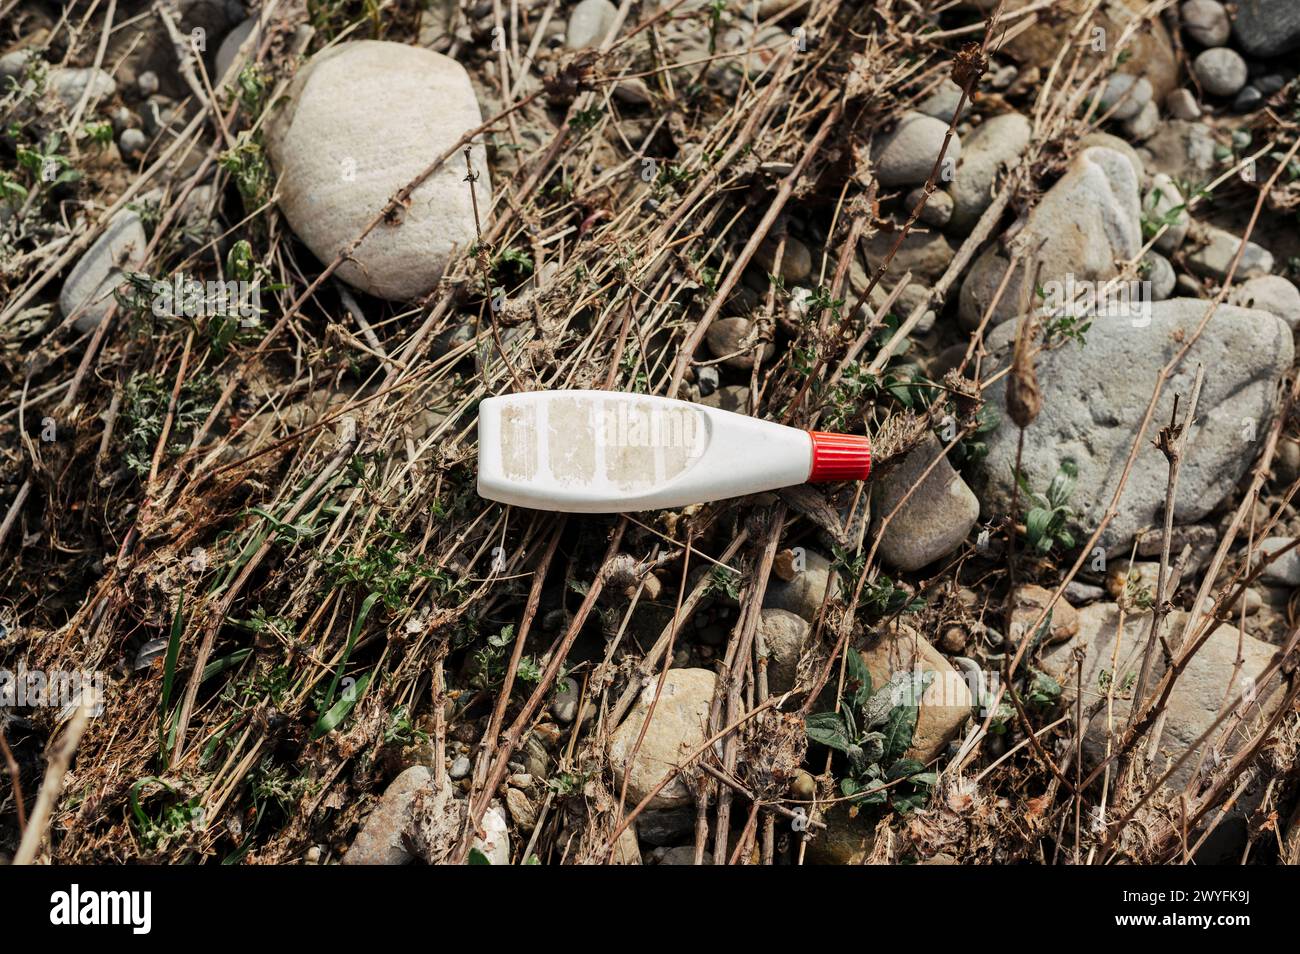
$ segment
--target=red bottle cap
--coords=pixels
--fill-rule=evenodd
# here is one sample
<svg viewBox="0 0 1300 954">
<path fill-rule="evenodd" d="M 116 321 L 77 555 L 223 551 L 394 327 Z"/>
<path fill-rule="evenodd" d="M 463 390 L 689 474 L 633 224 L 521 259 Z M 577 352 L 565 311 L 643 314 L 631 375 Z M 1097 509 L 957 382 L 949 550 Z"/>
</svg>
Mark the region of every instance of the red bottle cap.
<svg viewBox="0 0 1300 954">
<path fill-rule="evenodd" d="M 866 480 L 871 470 L 871 449 L 868 437 L 824 432 L 809 431 L 812 442 L 812 468 L 807 482 L 813 483 L 855 480 Z"/>
</svg>

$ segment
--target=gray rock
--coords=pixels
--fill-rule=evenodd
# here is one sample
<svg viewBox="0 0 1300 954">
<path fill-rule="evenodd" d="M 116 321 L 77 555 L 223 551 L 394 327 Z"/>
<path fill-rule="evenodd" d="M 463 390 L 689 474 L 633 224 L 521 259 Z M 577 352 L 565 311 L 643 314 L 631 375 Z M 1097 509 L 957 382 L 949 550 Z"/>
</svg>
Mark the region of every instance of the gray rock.
<svg viewBox="0 0 1300 954">
<path fill-rule="evenodd" d="M 1238 43 L 1249 55 L 1265 58 L 1272 57 L 1300 47 L 1300 6 L 1292 0 L 1237 0 L 1233 28 Z"/>
<path fill-rule="evenodd" d="M 1106 132 L 1094 131 L 1080 138 L 1078 146 L 1079 154 L 1090 147 L 1098 146 L 1116 151 L 1124 155 L 1130 163 L 1140 183 L 1144 181 L 1146 174 L 1144 162 L 1142 158 L 1134 148 L 1126 140 Z"/>
<path fill-rule="evenodd" d="M 926 199 L 923 188 L 916 188 L 904 199 L 904 206 L 909 212 L 924 200 L 926 201 L 919 214 L 919 221 L 937 228 L 947 224 L 951 218 L 954 204 L 951 196 L 941 189 L 937 189 Z"/>
<path fill-rule="evenodd" d="M 1251 112 L 1261 107 L 1264 103 L 1265 98 L 1262 92 L 1252 85 L 1247 85 L 1240 90 L 1233 101 L 1233 111 L 1240 113 Z"/>
<path fill-rule="evenodd" d="M 702 397 L 706 397 L 716 391 L 720 384 L 720 375 L 716 366 L 709 365 L 695 369 L 696 384 Z"/>
<path fill-rule="evenodd" d="M 148 139 L 141 129 L 129 128 L 122 131 L 118 141 L 119 152 L 126 158 L 132 158 L 144 152 L 148 145 Z"/>
<path fill-rule="evenodd" d="M 1211 95 L 1227 97 L 1234 95 L 1244 87 L 1248 79 L 1248 70 L 1246 62 L 1236 51 L 1226 47 L 1218 47 L 1202 51 L 1193 62 L 1193 69 L 1203 89 Z"/>
<path fill-rule="evenodd" d="M 767 668 L 768 689 L 771 694 L 783 693 L 793 688 L 796 682 L 798 663 L 811 632 L 810 623 L 794 613 L 781 609 L 766 608 L 761 610 L 759 628 L 768 657 Z"/>
<path fill-rule="evenodd" d="M 1300 546 L 1279 556 L 1266 566 L 1261 576 L 1262 580 L 1275 585 L 1300 586 Z M 1290 537 L 1269 537 L 1259 543 L 1260 556 L 1258 562 L 1262 563 L 1267 557 L 1292 544 L 1295 539 Z"/>
<path fill-rule="evenodd" d="M 1175 180 L 1188 182 L 1195 186 L 1205 185 L 1213 178 L 1216 165 L 1215 151 L 1216 143 L 1211 130 L 1204 123 L 1170 119 L 1161 125 L 1160 129 L 1143 144 L 1149 153 L 1152 172 L 1163 172 Z"/>
<path fill-rule="evenodd" d="M 140 73 L 137 77 L 136 84 L 139 91 L 142 96 L 147 97 L 158 93 L 159 89 L 159 80 L 157 74 L 149 70 Z"/>
<path fill-rule="evenodd" d="M 410 807 L 416 793 L 433 785 L 433 778 L 427 767 L 417 765 L 406 769 L 391 782 L 378 803 L 366 819 L 343 860 L 344 865 L 400 865 L 409 862 L 412 856 L 403 843 L 403 836 L 411 822 Z"/>
<path fill-rule="evenodd" d="M 988 78 L 988 82 L 991 87 L 998 90 L 1004 90 L 1010 87 L 1016 80 L 1020 72 L 1014 64 L 1007 64 L 1003 66 L 994 68 Z"/>
<path fill-rule="evenodd" d="M 39 59 L 39 55 L 33 50 L 22 49 L 9 52 L 0 57 L 0 81 L 10 79 L 21 80 L 25 73 L 30 60 Z M 7 92 L 7 84 L 0 84 L 0 92 Z"/>
<path fill-rule="evenodd" d="M 781 275 L 788 287 L 805 282 L 810 277 L 812 270 L 812 253 L 804 243 L 794 236 L 787 234 L 781 260 Z M 773 273 L 776 262 L 777 240 L 770 238 L 761 244 L 756 252 L 754 260 L 768 275 Z"/>
<path fill-rule="evenodd" d="M 763 341 L 759 336 L 760 327 L 752 319 L 745 317 L 731 317 L 713 319 L 706 333 L 706 343 L 715 358 L 723 358 L 723 365 L 740 370 L 751 370 L 760 354 L 762 362 L 766 363 L 775 354 L 775 345 L 771 340 Z"/>
<path fill-rule="evenodd" d="M 1168 259 L 1156 252 L 1148 252 L 1143 259 L 1149 266 L 1146 278 L 1151 284 L 1151 301 L 1162 301 L 1168 299 L 1172 294 L 1176 285 L 1176 276 L 1173 268 Z"/>
<path fill-rule="evenodd" d="M 821 609 L 828 587 L 832 592 L 832 599 L 838 596 L 840 589 L 838 576 L 825 556 L 811 550 L 803 550 L 803 567 L 796 567 L 797 573 L 789 582 L 773 578 L 769 581 L 764 600 L 764 607 L 789 610 L 810 623 L 814 623 Z"/>
<path fill-rule="evenodd" d="M 1242 667 L 1237 667 L 1239 636 L 1235 625 L 1223 625 L 1216 627 L 1177 680 L 1170 695 L 1161 747 L 1155 766 L 1157 776 L 1190 749 L 1198 753 L 1197 740 L 1213 724 L 1227 698 L 1239 701 L 1243 690 L 1269 666 L 1275 648 L 1247 634 L 1241 637 Z M 1080 609 L 1080 634 L 1077 640 L 1050 651 L 1046 663 L 1062 683 L 1067 704 L 1071 706 L 1079 682 L 1072 656 L 1076 644 L 1086 652 L 1082 673 L 1084 700 L 1105 700 L 1110 685 L 1115 687 L 1111 725 L 1125 726 L 1132 704 L 1132 687 L 1141 668 L 1150 625 L 1150 617 L 1129 615 L 1119 635 L 1119 609 L 1114 603 L 1098 603 Z M 1106 754 L 1106 717 L 1093 718 L 1084 741 L 1085 757 L 1094 764 Z M 1197 755 L 1185 759 L 1166 784 L 1175 789 L 1182 788 L 1196 777 Z M 1153 660 L 1152 689 L 1167 668 L 1162 653 L 1156 651 Z M 1217 733 L 1210 738 L 1222 755 L 1232 750 L 1238 742 L 1220 739 Z M 1170 616 L 1169 627 L 1177 632 L 1185 623 L 1187 615 L 1179 610 Z M 1277 677 L 1269 684 L 1255 687 L 1255 698 L 1264 703 Z M 1206 757 L 1207 767 L 1214 768 L 1216 758 L 1211 754 Z"/>
<path fill-rule="evenodd" d="M 507 788 L 506 797 L 507 808 L 511 817 L 520 830 L 526 832 L 531 832 L 536 825 L 537 817 L 537 811 L 526 793 L 517 787 Z"/>
<path fill-rule="evenodd" d="M 467 72 L 455 60 L 432 51 L 395 42 L 366 41 L 347 42 L 317 54 L 296 75 L 283 108 L 268 126 L 268 150 L 280 177 L 280 205 L 294 231 L 322 262 L 331 262 L 356 238 L 395 192 L 416 177 L 435 158 L 483 121 Z M 374 229 L 336 273 L 349 284 L 377 297 L 401 301 L 426 293 L 438 283 L 449 261 L 476 241 L 476 221 L 462 154 L 427 178 L 414 192 L 398 223 Z M 470 152 L 477 179 L 473 186 L 481 219 L 492 205 L 489 172 L 483 146 Z"/>
<path fill-rule="evenodd" d="M 259 20 L 258 16 L 252 16 L 237 24 L 223 39 L 217 51 L 215 61 L 215 67 L 212 79 L 214 83 L 220 80 L 234 62 L 239 49 L 247 38 L 251 35 L 258 24 Z M 258 41 L 255 41 L 250 52 L 250 57 L 255 56 Z"/>
<path fill-rule="evenodd" d="M 1115 73 L 1110 76 L 1102 90 L 1100 97 L 1100 103 L 1102 111 L 1110 111 L 1110 118 L 1121 121 L 1131 119 L 1139 115 L 1145 106 L 1152 101 L 1153 87 L 1148 79 L 1125 73 Z"/>
<path fill-rule="evenodd" d="M 1028 147 L 1031 129 L 1028 119 L 1018 113 L 1006 113 L 987 120 L 967 136 L 951 188 L 953 208 L 949 223 L 952 229 L 960 234 L 969 232 L 992 201 L 994 188 L 998 175 L 1021 156 Z"/>
<path fill-rule="evenodd" d="M 1196 274 L 1222 282 L 1226 279 L 1241 242 L 1241 237 L 1212 226 L 1204 226 L 1193 230 L 1191 236 L 1197 247 L 1186 256 L 1187 265 Z M 1274 266 L 1274 256 L 1267 250 L 1251 241 L 1247 241 L 1240 260 L 1233 275 L 1234 281 L 1243 281 L 1251 277 L 1271 272 Z"/>
<path fill-rule="evenodd" d="M 1270 96 L 1281 90 L 1295 75 L 1294 71 L 1287 72 L 1274 72 L 1255 77 L 1252 81 L 1252 85 L 1264 96 Z"/>
<path fill-rule="evenodd" d="M 559 685 L 550 707 L 551 714 L 558 721 L 564 724 L 572 723 L 576 717 L 580 700 L 580 689 L 577 681 L 571 678 L 565 678 Z"/>
<path fill-rule="evenodd" d="M 704 405 L 738 413 L 748 413 L 750 396 L 749 388 L 738 385 L 726 385 L 719 388 L 712 393 L 701 397 L 699 403 Z"/>
<path fill-rule="evenodd" d="M 1062 594 L 1071 605 L 1078 607 L 1100 600 L 1106 596 L 1104 588 L 1074 580 L 1069 583 Z"/>
<path fill-rule="evenodd" d="M 1149 100 L 1142 108 L 1138 115 L 1124 122 L 1124 128 L 1126 133 L 1131 140 L 1140 142 L 1145 140 L 1155 133 L 1159 126 L 1160 118 L 1159 109 L 1154 101 Z"/>
<path fill-rule="evenodd" d="M 113 291 L 124 281 L 123 271 L 140 267 L 147 242 L 141 219 L 135 212 L 124 209 L 115 215 L 99 238 L 83 255 L 65 280 L 59 299 L 61 313 L 66 317 L 76 315 L 74 326 L 82 333 L 95 329 L 114 302 Z"/>
<path fill-rule="evenodd" d="M 941 455 L 942 444 L 931 434 L 876 483 L 873 509 L 878 521 L 891 514 L 909 491 L 911 495 L 884 529 L 880 541 L 882 560 L 898 569 L 906 571 L 916 570 L 944 557 L 961 545 L 978 518 L 980 505 L 975 496 L 945 457 L 923 478 L 924 471 Z"/>
<path fill-rule="evenodd" d="M 694 807 L 686 807 L 677 809 L 653 810 L 645 810 L 636 819 L 638 838 L 649 845 L 662 846 L 679 840 L 693 831 L 696 823 Z"/>
<path fill-rule="evenodd" d="M 905 236 L 901 245 L 890 261 L 888 275 L 899 276 L 910 271 L 915 281 L 932 282 L 942 275 L 956 254 L 956 250 L 944 235 L 933 231 L 919 231 L 914 229 Z M 873 272 L 884 263 L 897 241 L 898 232 L 880 230 L 862 244 L 868 267 Z"/>
<path fill-rule="evenodd" d="M 1027 276 L 1027 261 L 1034 258 L 1041 286 L 1072 277 L 1075 282 L 1105 282 L 1119 274 L 1116 262 L 1136 258 L 1142 244 L 1137 176 L 1127 158 L 1113 150 L 1094 146 L 1077 155 L 1063 176 L 1043 197 L 1014 241 L 1038 253 L 1023 257 L 993 312 L 991 322 L 997 324 L 1015 315 L 1020 307 L 1021 287 Z M 961 287 L 958 316 L 965 327 L 975 328 L 992 300 L 1010 261 L 1010 256 L 994 244 L 979 257 Z"/>
<path fill-rule="evenodd" d="M 90 67 L 84 68 L 57 67 L 49 69 L 46 79 L 46 90 L 52 93 L 68 107 L 74 108 L 89 87 L 88 103 L 93 106 L 96 101 L 112 96 L 116 91 L 117 85 L 110 74 L 103 70 Z"/>
<path fill-rule="evenodd" d="M 1201 115 L 1201 109 L 1193 93 L 1189 89 L 1181 88 L 1170 93 L 1166 100 L 1166 108 L 1173 118 L 1186 121 L 1198 120 Z"/>
<path fill-rule="evenodd" d="M 469 774 L 472 768 L 472 763 L 468 756 L 461 755 L 454 759 L 449 769 L 449 777 L 454 781 L 466 778 Z"/>
<path fill-rule="evenodd" d="M 1178 249 L 1186 238 L 1190 227 L 1190 218 L 1186 206 L 1186 201 L 1173 180 L 1163 173 L 1157 173 L 1152 177 L 1152 181 L 1143 203 L 1143 214 L 1148 225 L 1152 230 L 1167 226 L 1154 245 L 1156 249 L 1170 255 Z"/>
<path fill-rule="evenodd" d="M 926 115 L 941 121 L 946 125 L 951 123 L 961 99 L 962 91 L 960 87 L 950 79 L 945 77 L 940 83 L 936 90 L 932 93 L 917 106 L 917 110 Z"/>
<path fill-rule="evenodd" d="M 1226 10 L 1223 5 L 1215 0 L 1188 0 L 1181 6 L 1181 17 L 1185 31 L 1198 43 L 1206 47 L 1217 47 L 1225 45 L 1231 33 L 1231 24 Z"/>
<path fill-rule="evenodd" d="M 1228 303 L 1243 307 L 1266 311 L 1280 318 L 1294 330 L 1300 329 L 1300 290 L 1289 279 L 1274 275 L 1264 275 L 1250 279 L 1233 289 L 1228 297 Z"/>
<path fill-rule="evenodd" d="M 873 148 L 872 159 L 880 185 L 890 187 L 919 185 L 926 182 L 938 158 L 948 131 L 948 124 L 919 112 L 911 111 L 903 116 L 893 130 L 877 137 Z M 959 137 L 954 134 L 944 155 L 945 162 L 953 169 L 960 160 L 961 144 Z"/>
<path fill-rule="evenodd" d="M 914 281 L 910 283 L 900 294 L 897 300 L 897 311 L 904 316 L 910 315 L 916 308 L 923 304 L 929 304 L 933 293 L 932 289 Z M 932 309 L 928 309 L 914 327 L 913 336 L 922 336 L 926 334 L 932 329 L 937 318 L 936 312 Z"/>
<path fill-rule="evenodd" d="M 619 787 L 626 781 L 628 803 L 635 806 L 647 797 L 672 770 L 703 745 L 707 738 L 708 721 L 716 682 L 715 673 L 702 669 L 671 669 L 666 673 L 661 692 L 657 676 L 643 688 L 636 703 L 610 739 L 609 760 Z M 694 799 L 684 779 L 678 773 L 649 801 L 648 808 L 669 809 L 690 805 Z M 655 707 L 638 749 L 635 745 L 649 714 L 652 701 Z"/>
<path fill-rule="evenodd" d="M 576 50 L 599 46 L 617 18 L 617 7 L 608 0 L 582 0 L 574 8 L 568 20 L 565 43 L 568 49 Z"/>
<path fill-rule="evenodd" d="M 1191 335 L 1206 313 L 1207 303 L 1191 299 L 1176 299 L 1152 304 L 1148 323 L 1114 318 L 1095 320 L 1082 347 L 1076 343 L 1038 355 L 1037 376 L 1043 392 L 1043 410 L 1025 432 L 1022 471 L 1034 491 L 1043 492 L 1066 459 L 1076 462 L 1079 480 L 1070 502 L 1076 539 L 1085 540 L 1110 502 L 1149 400 L 1155 375 Z M 1158 427 L 1169 420 L 1174 394 L 1189 395 L 1198 363 L 1207 369 L 1199 406 L 1205 410 L 1191 438 L 1180 475 L 1174 522 L 1195 523 L 1227 497 L 1255 457 L 1273 414 L 1275 385 L 1295 356 L 1290 331 L 1282 321 L 1264 312 L 1221 305 L 1164 389 L 1148 432 L 1144 435 L 1116 515 L 1100 542 L 1112 554 L 1127 545 L 1139 528 L 1156 525 L 1163 508 L 1168 462 L 1151 443 Z M 988 456 L 973 468 L 974 485 L 988 515 L 1009 512 L 1018 430 L 1006 417 L 987 439 Z M 990 334 L 989 347 L 1004 361 L 1015 333 L 1015 323 L 1009 323 Z M 992 384 L 984 397 L 997 409 L 1005 407 L 1005 380 Z"/>
</svg>

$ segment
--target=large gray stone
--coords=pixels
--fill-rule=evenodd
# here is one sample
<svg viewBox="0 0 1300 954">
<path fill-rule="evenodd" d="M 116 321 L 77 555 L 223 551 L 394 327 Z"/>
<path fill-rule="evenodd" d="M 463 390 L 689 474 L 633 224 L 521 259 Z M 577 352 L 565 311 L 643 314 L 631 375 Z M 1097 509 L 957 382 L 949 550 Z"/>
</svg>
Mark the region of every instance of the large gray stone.
<svg viewBox="0 0 1300 954">
<path fill-rule="evenodd" d="M 885 527 L 880 542 L 881 557 L 890 565 L 904 571 L 916 570 L 944 557 L 961 545 L 979 517 L 980 502 L 944 456 L 924 478 L 925 470 L 942 454 L 942 446 L 932 434 L 928 436 L 875 485 L 873 510 L 879 522 L 893 512 L 907 494 L 912 493 Z"/>
<path fill-rule="evenodd" d="M 963 234 L 971 230 L 979 218 L 992 202 L 994 188 L 998 175 L 1019 158 L 1028 147 L 1031 129 L 1028 119 L 1018 113 L 1012 112 L 990 118 L 972 132 L 964 142 L 961 162 L 956 166 L 955 179 L 951 186 L 954 207 L 949 223 L 950 227 Z"/>
<path fill-rule="evenodd" d="M 566 46 L 572 51 L 600 45 L 617 17 L 617 7 L 608 0 L 582 0 L 574 8 L 569 17 L 566 33 Z"/>
<path fill-rule="evenodd" d="M 1264 672 L 1276 648 L 1245 633 L 1240 638 L 1242 665 L 1237 667 L 1239 636 L 1236 626 L 1228 624 L 1217 626 L 1175 683 L 1170 696 L 1160 749 L 1154 767 L 1157 778 L 1190 749 L 1194 753 L 1171 775 L 1169 786 L 1180 789 L 1195 777 L 1201 749 L 1194 743 L 1214 722 L 1225 703 L 1237 703 L 1250 682 Z M 1110 722 L 1117 734 L 1125 726 L 1133 703 L 1132 696 L 1143 658 L 1151 624 L 1150 615 L 1128 615 L 1120 635 L 1117 604 L 1100 602 L 1081 609 L 1079 639 L 1052 649 L 1046 658 L 1048 669 L 1060 678 L 1071 711 L 1078 681 L 1072 655 L 1076 644 L 1086 652 L 1081 679 L 1085 706 L 1106 699 L 1111 684 L 1115 690 Z M 1095 764 L 1107 751 L 1107 718 L 1105 708 L 1092 719 L 1084 743 L 1085 757 Z M 1159 645 L 1155 649 L 1148 692 L 1155 688 L 1167 668 Z M 1256 714 L 1278 680 L 1255 685 Z M 1187 615 L 1179 610 L 1166 621 L 1166 633 L 1181 631 Z M 1235 747 L 1213 735 L 1218 755 L 1225 755 Z M 1215 767 L 1215 756 L 1207 753 L 1206 767 Z"/>
<path fill-rule="evenodd" d="M 1193 248 L 1186 256 L 1187 265 L 1192 271 L 1220 282 L 1227 278 L 1242 242 L 1242 238 L 1217 227 L 1199 225 L 1191 230 L 1190 237 Z M 1275 263 L 1273 255 L 1266 249 L 1254 242 L 1247 240 L 1233 276 L 1234 281 L 1243 281 L 1250 277 L 1271 273 Z"/>
<path fill-rule="evenodd" d="M 800 616 L 787 610 L 768 608 L 761 610 L 759 628 L 768 660 L 767 665 L 768 689 L 771 694 L 783 693 L 793 688 L 797 680 L 798 664 L 811 632 L 811 625 Z"/>
<path fill-rule="evenodd" d="M 1074 508 L 1073 530 L 1080 543 L 1095 529 L 1115 490 L 1152 392 L 1158 371 L 1189 339 L 1205 314 L 1207 303 L 1190 298 L 1152 303 L 1147 324 L 1142 319 L 1096 318 L 1082 346 L 1076 341 L 1038 355 L 1037 376 L 1043 392 L 1043 410 L 1026 430 L 1021 468 L 1033 490 L 1043 492 L 1066 459 L 1076 462 L 1079 479 L 1069 504 Z M 1167 482 L 1167 460 L 1151 443 L 1169 419 L 1174 395 L 1180 395 L 1185 410 L 1199 363 L 1206 371 L 1194 429 L 1180 473 L 1174 523 L 1198 522 L 1227 496 L 1254 459 L 1274 413 L 1275 391 L 1280 376 L 1290 367 L 1294 354 L 1290 329 L 1281 320 L 1265 312 L 1221 305 L 1164 389 L 1150 425 L 1143 438 L 1116 515 L 1100 541 L 1111 552 L 1127 546 L 1139 528 L 1159 524 Z M 988 454 L 973 470 L 973 482 L 987 515 L 1009 512 L 1019 431 L 1005 415 L 998 429 L 987 437 Z M 1016 323 L 1008 323 L 990 334 L 989 347 L 1005 362 L 1014 338 Z M 988 388 L 985 399 L 1005 414 L 1005 377 Z M 1017 506 L 1022 512 L 1026 504 L 1022 493 Z"/>
<path fill-rule="evenodd" d="M 79 260 L 65 280 L 59 299 L 60 309 L 65 317 L 77 315 L 74 324 L 77 330 L 84 333 L 93 329 L 101 322 L 114 301 L 114 291 L 124 280 L 124 271 L 139 268 L 147 242 L 140 217 L 134 211 L 122 210 L 111 219 L 104 232 Z"/>
<path fill-rule="evenodd" d="M 638 804 L 655 789 L 658 784 L 706 741 L 709 715 L 716 682 L 715 673 L 702 669 L 671 669 L 666 675 L 656 703 L 658 677 L 644 687 L 636 703 L 610 739 L 609 760 L 619 787 L 626 780 L 628 809 Z M 648 807 L 658 810 L 682 807 L 693 802 L 691 791 L 681 776 L 676 774 L 650 801 Z M 638 749 L 635 745 L 648 718 L 650 723 Z M 651 703 L 655 709 L 650 717 Z"/>
<path fill-rule="evenodd" d="M 1300 290 L 1287 278 L 1276 275 L 1264 275 L 1250 279 L 1233 289 L 1228 298 L 1230 304 L 1267 311 L 1282 319 L 1294 330 L 1300 327 Z"/>
<path fill-rule="evenodd" d="M 412 766 L 401 773 L 391 782 L 376 806 L 367 817 L 343 860 L 344 865 L 400 865 L 409 862 L 412 858 L 403 841 L 403 836 L 411 821 L 410 807 L 417 792 L 433 785 L 431 772 L 425 766 Z"/>
<path fill-rule="evenodd" d="M 1293 0 L 1237 0 L 1233 29 L 1239 44 L 1247 53 L 1257 57 L 1271 57 L 1300 47 L 1300 5 Z"/>
<path fill-rule="evenodd" d="M 876 138 L 872 156 L 879 182 L 886 187 L 919 185 L 927 181 L 940 154 L 948 128 L 948 124 L 919 112 L 906 112 L 893 130 Z M 961 144 L 959 137 L 954 134 L 943 157 L 954 169 L 960 158 Z"/>
<path fill-rule="evenodd" d="M 1177 181 L 1186 181 L 1196 188 L 1206 184 L 1215 176 L 1217 166 L 1215 155 L 1216 143 L 1212 130 L 1204 122 L 1169 119 L 1162 124 L 1154 135 L 1142 144 L 1149 153 L 1151 171 L 1164 173 Z"/>
<path fill-rule="evenodd" d="M 268 149 L 279 175 L 280 206 L 297 236 L 326 264 L 345 250 L 397 192 L 483 120 L 467 73 L 458 62 L 439 53 L 399 43 L 367 40 L 345 43 L 317 54 L 295 77 L 284 107 L 268 127 Z M 337 270 L 340 278 L 371 295 L 402 301 L 427 293 L 436 285 L 453 255 L 464 251 L 477 240 L 472 187 L 483 226 L 491 207 L 490 175 L 482 146 L 470 150 L 476 183 L 467 183 L 464 153 L 459 150 L 415 190 L 395 223 L 381 223 Z"/>
<path fill-rule="evenodd" d="M 1036 254 L 1023 256 L 991 316 L 994 325 L 1014 316 L 1021 306 L 1021 285 L 1031 277 L 1029 261 L 1040 264 L 1039 285 L 1072 277 L 1077 282 L 1104 282 L 1119 275 L 1119 262 L 1136 257 L 1141 247 L 1140 206 L 1137 175 L 1126 156 L 1108 148 L 1092 147 L 1075 157 L 1064 176 L 1045 194 L 1014 241 Z M 975 327 L 994 296 L 1011 258 L 1003 249 L 994 244 L 979 257 L 962 286 L 958 314 L 965 327 Z"/>
<path fill-rule="evenodd" d="M 815 551 L 800 549 L 800 562 L 796 564 L 794 578 L 788 581 L 774 578 L 770 580 L 765 594 L 764 603 L 766 607 L 782 609 L 792 612 L 811 623 L 815 622 L 820 611 L 828 588 L 832 589 L 832 600 L 841 592 L 838 574 L 827 559 Z"/>
</svg>

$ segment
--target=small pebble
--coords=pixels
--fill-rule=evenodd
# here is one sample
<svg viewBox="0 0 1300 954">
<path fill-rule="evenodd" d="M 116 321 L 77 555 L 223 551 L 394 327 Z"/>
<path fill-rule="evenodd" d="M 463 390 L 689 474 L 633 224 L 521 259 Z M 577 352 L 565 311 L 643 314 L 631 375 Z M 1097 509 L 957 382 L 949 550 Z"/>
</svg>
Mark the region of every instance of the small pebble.
<svg viewBox="0 0 1300 954">
<path fill-rule="evenodd" d="M 1276 73 L 1270 73 L 1254 79 L 1251 84 L 1255 88 L 1264 96 L 1270 96 L 1281 90 L 1288 83 L 1288 78 L 1284 75 Z"/>
<path fill-rule="evenodd" d="M 995 89 L 1005 89 L 1011 86 L 1015 81 L 1019 73 L 1016 66 L 1008 64 L 994 71 L 990 79 L 990 85 Z"/>
<path fill-rule="evenodd" d="M 560 685 L 550 707 L 551 714 L 559 723 L 570 724 L 576 718 L 579 699 L 578 695 L 579 691 L 576 681 L 571 678 L 566 678 Z"/>
<path fill-rule="evenodd" d="M 1150 267 L 1146 277 L 1150 282 L 1151 301 L 1162 301 L 1168 299 L 1173 292 L 1176 284 L 1176 274 L 1169 260 L 1159 253 L 1152 251 L 1143 257 Z"/>
<path fill-rule="evenodd" d="M 459 780 L 468 776 L 471 770 L 471 760 L 466 756 L 463 755 L 458 757 L 453 761 L 449 771 L 449 775 L 452 780 Z"/>
<path fill-rule="evenodd" d="M 1153 91 L 1151 84 L 1145 77 L 1137 77 L 1124 73 L 1115 73 L 1108 79 L 1101 93 L 1101 108 L 1108 111 L 1113 108 L 1110 118 L 1121 121 L 1135 118 L 1152 99 Z"/>
<path fill-rule="evenodd" d="M 137 78 L 137 85 L 141 95 L 147 98 L 157 93 L 159 89 L 159 79 L 155 72 L 147 70 L 139 74 Z"/>
<path fill-rule="evenodd" d="M 791 783 L 791 796 L 795 799 L 801 801 L 812 801 L 816 794 L 816 782 L 812 775 L 806 771 L 801 769 L 796 771 Z"/>
<path fill-rule="evenodd" d="M 720 373 L 716 366 L 709 365 L 696 369 L 696 383 L 702 396 L 708 396 L 716 391 L 720 382 Z"/>
<path fill-rule="evenodd" d="M 124 157 L 132 157 L 143 152 L 147 148 L 148 140 L 144 133 L 140 129 L 130 128 L 123 131 L 119 138 L 119 150 Z"/>
<path fill-rule="evenodd" d="M 1211 95 L 1227 97 L 1236 95 L 1247 83 L 1248 69 L 1245 60 L 1235 51 L 1226 47 L 1217 47 L 1203 51 L 1197 56 L 1193 64 L 1194 71 L 1204 90 Z"/>
<path fill-rule="evenodd" d="M 954 208 L 954 203 L 951 195 L 942 190 L 937 190 L 932 193 L 919 215 L 919 219 L 926 224 L 938 227 L 946 225 L 950 219 Z M 924 199 L 924 188 L 918 188 L 910 192 L 904 201 L 905 206 L 909 211 L 917 206 Z"/>
<path fill-rule="evenodd" d="M 1255 111 L 1263 105 L 1265 97 L 1258 88 L 1248 85 L 1241 89 L 1234 99 L 1233 106 L 1234 111 L 1240 113 L 1246 113 Z"/>
<path fill-rule="evenodd" d="M 1193 93 L 1189 89 L 1181 88 L 1170 93 L 1166 100 L 1166 108 L 1173 118 L 1185 121 L 1193 121 L 1199 119 L 1201 115 L 1201 110 Z"/>
<path fill-rule="evenodd" d="M 1160 118 L 1159 110 L 1154 101 L 1150 100 L 1142 108 L 1138 114 L 1124 123 L 1124 127 L 1130 139 L 1140 142 L 1150 138 L 1158 130 Z"/>
<path fill-rule="evenodd" d="M 1231 24 L 1225 7 L 1216 0 L 1189 0 L 1180 8 L 1184 30 L 1198 43 L 1207 47 L 1220 47 L 1228 41 L 1231 31 Z"/>
</svg>

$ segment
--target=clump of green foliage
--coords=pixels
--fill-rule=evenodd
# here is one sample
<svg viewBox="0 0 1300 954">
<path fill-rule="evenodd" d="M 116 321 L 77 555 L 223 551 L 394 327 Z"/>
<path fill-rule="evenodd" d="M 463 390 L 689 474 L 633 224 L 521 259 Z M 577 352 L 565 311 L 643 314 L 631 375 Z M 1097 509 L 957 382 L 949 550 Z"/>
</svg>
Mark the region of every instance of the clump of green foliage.
<svg viewBox="0 0 1300 954">
<path fill-rule="evenodd" d="M 920 700 L 935 675 L 910 670 L 896 673 L 885 686 L 873 691 L 871 675 L 859 653 L 850 649 L 846 659 L 847 670 L 846 689 L 838 712 L 824 712 L 807 717 L 805 728 L 809 739 L 844 754 L 847 772 L 840 780 L 840 792 L 856 805 L 886 806 L 903 815 L 925 804 L 938 777 L 917 760 L 905 757 L 913 738 L 919 714 Z"/>
</svg>

